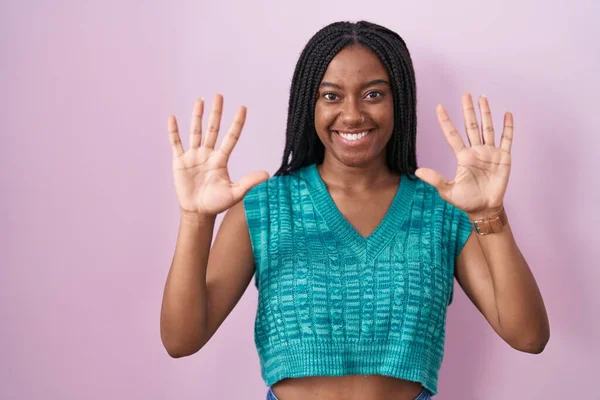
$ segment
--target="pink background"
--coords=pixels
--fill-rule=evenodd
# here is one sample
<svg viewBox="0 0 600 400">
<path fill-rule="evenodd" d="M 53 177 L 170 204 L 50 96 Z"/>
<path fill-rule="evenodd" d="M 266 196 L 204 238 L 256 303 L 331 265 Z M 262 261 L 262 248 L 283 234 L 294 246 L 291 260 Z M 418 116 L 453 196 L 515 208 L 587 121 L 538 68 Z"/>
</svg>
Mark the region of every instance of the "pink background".
<svg viewBox="0 0 600 400">
<path fill-rule="evenodd" d="M 455 161 L 435 120 L 435 104 L 447 105 L 456 124 L 461 127 L 460 96 L 463 91 L 489 96 L 498 132 L 504 110 L 515 113 L 514 164 L 506 202 L 511 225 L 543 292 L 551 323 L 551 339 L 544 353 L 537 356 L 518 353 L 500 340 L 460 290 L 449 312 L 446 354 L 440 376 L 440 399 L 558 399 L 595 396 L 600 352 L 598 206 L 599 143 L 598 132 L 599 3 L 592 1 L 387 1 L 207 2 L 60 1 L 3 1 L 0 5 L 1 168 L 0 233 L 0 399 L 264 399 L 265 390 L 252 337 L 257 293 L 252 284 L 210 343 L 199 353 L 184 359 L 170 359 L 159 340 L 159 318 L 162 290 L 173 253 L 178 223 L 178 207 L 171 178 L 171 157 L 166 130 L 168 114 L 177 115 L 185 144 L 194 97 L 225 94 L 225 128 L 240 103 L 249 106 L 247 125 L 229 166 L 235 179 L 255 168 L 275 171 L 282 155 L 289 86 L 295 63 L 306 41 L 321 27 L 333 21 L 366 19 L 391 27 L 407 40 L 416 66 L 419 98 L 419 162 L 453 176 Z"/>
</svg>

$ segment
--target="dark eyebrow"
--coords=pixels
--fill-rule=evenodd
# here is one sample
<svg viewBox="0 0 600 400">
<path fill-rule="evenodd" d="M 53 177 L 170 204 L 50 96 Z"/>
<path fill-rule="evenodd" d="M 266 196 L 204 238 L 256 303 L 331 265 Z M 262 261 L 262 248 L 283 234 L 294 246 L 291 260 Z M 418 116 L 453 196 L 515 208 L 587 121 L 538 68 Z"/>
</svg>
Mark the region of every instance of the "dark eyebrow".
<svg viewBox="0 0 600 400">
<path fill-rule="evenodd" d="M 377 85 L 385 85 L 390 86 L 389 82 L 383 79 L 376 79 L 361 85 L 361 89 L 372 86 Z M 331 82 L 324 81 L 320 84 L 319 88 L 328 87 L 332 87 L 334 88 L 341 89 L 339 85 L 336 84 Z"/>
</svg>

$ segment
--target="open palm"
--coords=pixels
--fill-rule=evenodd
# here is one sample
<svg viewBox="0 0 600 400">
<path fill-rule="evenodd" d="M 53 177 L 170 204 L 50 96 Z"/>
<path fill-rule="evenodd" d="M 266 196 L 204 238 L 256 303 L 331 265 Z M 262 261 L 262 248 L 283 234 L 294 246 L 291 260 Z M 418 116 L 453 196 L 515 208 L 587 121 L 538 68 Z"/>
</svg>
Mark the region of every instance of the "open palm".
<svg viewBox="0 0 600 400">
<path fill-rule="evenodd" d="M 470 94 L 466 93 L 462 97 L 462 104 L 467 134 L 471 147 L 466 147 L 459 132 L 452 123 L 446 110 L 440 104 L 437 108 L 438 120 L 448 142 L 455 154 L 457 161 L 456 177 L 451 181 L 446 181 L 440 173 L 428 168 L 418 168 L 415 174 L 421 179 L 435 187 L 443 199 L 466 212 L 473 214 L 490 211 L 499 211 L 503 206 L 503 201 L 509 179 L 511 164 L 511 148 L 513 136 L 513 117 L 510 111 L 506 113 L 504 119 L 504 127 L 499 148 L 495 146 L 493 126 L 489 104 L 485 97 L 479 98 L 479 103 L 483 128 L 483 132 L 480 131 L 472 99 Z"/>
<path fill-rule="evenodd" d="M 246 117 L 246 107 L 240 107 L 227 133 L 218 149 L 214 148 L 216 143 L 220 126 L 224 98 L 220 95 L 216 95 L 213 102 L 208 124 L 207 132 L 202 143 L 202 122 L 204 107 L 204 100 L 197 100 L 194 105 L 192 118 L 189 149 L 184 151 L 178 131 L 177 121 L 174 116 L 170 116 L 168 123 L 169 136 L 173 154 L 173 176 L 177 196 L 183 211 L 209 215 L 216 215 L 226 210 L 241 200 L 248 190 L 257 184 L 267 179 L 270 175 L 265 171 L 256 171 L 245 176 L 237 183 L 231 182 L 227 167 L 228 159 L 240 136 Z"/>
</svg>

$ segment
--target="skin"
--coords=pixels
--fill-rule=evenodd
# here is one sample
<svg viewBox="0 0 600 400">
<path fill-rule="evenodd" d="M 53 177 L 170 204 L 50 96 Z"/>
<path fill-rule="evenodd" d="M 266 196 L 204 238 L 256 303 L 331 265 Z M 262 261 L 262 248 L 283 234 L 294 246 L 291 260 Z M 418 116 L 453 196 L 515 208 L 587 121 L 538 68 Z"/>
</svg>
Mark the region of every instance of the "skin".
<svg viewBox="0 0 600 400">
<path fill-rule="evenodd" d="M 223 105 L 223 97 L 216 95 L 208 123 L 208 130 L 202 142 L 203 99 L 194 105 L 189 150 L 183 151 L 175 118 L 169 117 L 169 134 L 173 155 L 174 182 L 181 209 L 180 225 L 174 257 L 165 286 L 161 316 L 161 338 L 168 353 L 175 358 L 193 355 L 207 343 L 243 295 L 254 274 L 254 260 L 241 199 L 251 187 L 268 178 L 266 171 L 252 172 L 237 183 L 231 182 L 227 170 L 227 161 L 242 131 L 246 112 L 244 107 L 240 108 L 219 149 L 215 149 Z M 385 162 L 385 148 L 393 130 L 393 101 L 387 72 L 374 53 L 364 47 L 356 46 L 342 50 L 331 62 L 323 78 L 315 110 L 315 128 L 326 149 L 324 161 L 318 168 L 337 207 L 361 235 L 368 236 L 382 220 L 398 187 L 400 177 L 389 170 Z M 549 325 L 542 299 L 532 274 L 507 225 L 501 233 L 484 236 L 471 234 L 457 260 L 455 276 L 463 290 L 501 338 L 514 348 L 527 353 L 541 353 L 549 338 Z M 463 105 L 470 147 L 466 147 L 442 106 L 437 109 L 438 119 L 447 140 L 457 157 L 457 177 L 448 182 L 436 171 L 424 168 L 417 170 L 418 177 L 433 185 L 444 199 L 467 212 L 471 218 L 494 215 L 501 207 L 510 169 L 510 144 L 512 140 L 512 114 L 507 114 L 501 146 L 495 148 L 489 105 L 485 99 L 480 100 L 484 135 L 480 136 L 470 95 L 464 94 Z M 349 375 L 343 376 L 287 378 L 273 385 L 273 391 L 280 400 L 313 399 L 386 399 L 413 400 L 422 388 L 419 383 L 378 375 Z M 367 130 L 371 133 L 361 142 L 347 142 L 337 132 L 358 132 Z M 227 210 L 222 222 L 211 249 L 211 241 L 216 215 Z"/>
</svg>

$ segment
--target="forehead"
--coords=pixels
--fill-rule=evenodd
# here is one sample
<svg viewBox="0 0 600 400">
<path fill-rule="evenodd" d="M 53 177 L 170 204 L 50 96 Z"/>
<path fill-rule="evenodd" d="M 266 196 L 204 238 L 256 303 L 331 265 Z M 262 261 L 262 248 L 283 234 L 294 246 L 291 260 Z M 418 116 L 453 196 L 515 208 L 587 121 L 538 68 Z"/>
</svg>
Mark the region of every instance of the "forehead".
<svg viewBox="0 0 600 400">
<path fill-rule="evenodd" d="M 322 80 L 330 82 L 351 84 L 353 82 L 357 83 L 370 81 L 376 79 L 382 79 L 389 80 L 387 71 L 376 54 L 371 50 L 363 46 L 351 46 L 340 51 L 331 61 L 324 75 Z"/>
</svg>

